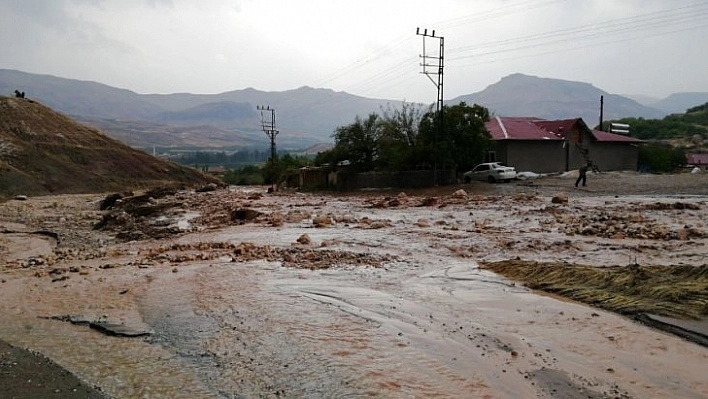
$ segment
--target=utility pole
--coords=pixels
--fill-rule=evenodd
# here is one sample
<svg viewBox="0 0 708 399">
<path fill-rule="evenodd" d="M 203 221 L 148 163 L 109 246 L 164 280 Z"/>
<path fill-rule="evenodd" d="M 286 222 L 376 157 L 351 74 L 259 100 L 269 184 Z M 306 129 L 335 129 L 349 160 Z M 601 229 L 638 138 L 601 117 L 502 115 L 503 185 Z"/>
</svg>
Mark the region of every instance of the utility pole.
<svg viewBox="0 0 708 399">
<path fill-rule="evenodd" d="M 435 35 L 435 30 L 428 34 L 428 29 L 424 29 L 416 28 L 416 35 L 423 36 L 423 53 L 418 56 L 422 59 L 420 65 L 422 69 L 421 73 L 426 75 L 437 88 L 436 114 L 437 122 L 436 131 L 434 141 L 434 164 L 433 185 L 437 187 L 437 166 L 438 150 L 437 145 L 438 137 L 442 135 L 443 125 L 443 80 L 444 58 L 444 37 Z M 430 56 L 426 54 L 426 37 L 439 39 L 439 51 L 438 56 Z M 430 75 L 438 75 L 436 80 Z"/>
<path fill-rule="evenodd" d="M 271 167 L 273 191 L 276 191 L 276 178 L 275 174 L 276 168 L 276 159 L 277 155 L 276 148 L 276 138 L 278 131 L 276 128 L 276 118 L 275 109 L 273 109 L 269 106 L 257 106 L 257 110 L 261 111 L 261 124 L 263 132 L 269 137 L 271 154 L 269 161 Z M 269 119 L 267 116 L 268 112 L 270 115 Z"/>
<path fill-rule="evenodd" d="M 604 120 L 603 122 L 604 106 L 604 97 L 602 94 L 600 97 L 600 105 L 599 124 L 599 130 L 601 131 L 605 131 L 605 129 L 603 126 Z"/>
</svg>

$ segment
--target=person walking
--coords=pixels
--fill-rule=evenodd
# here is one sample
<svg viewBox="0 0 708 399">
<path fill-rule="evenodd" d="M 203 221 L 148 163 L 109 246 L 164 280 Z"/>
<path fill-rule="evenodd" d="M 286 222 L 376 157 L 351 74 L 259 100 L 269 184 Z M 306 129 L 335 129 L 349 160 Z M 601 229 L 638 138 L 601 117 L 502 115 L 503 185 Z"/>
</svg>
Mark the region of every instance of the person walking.
<svg viewBox="0 0 708 399">
<path fill-rule="evenodd" d="M 579 184 L 582 180 L 582 186 L 585 187 L 586 183 L 587 177 L 586 177 L 588 169 L 592 168 L 592 164 L 593 163 L 589 162 L 587 164 L 579 168 L 579 175 L 575 183 L 575 187 L 578 187 Z"/>
</svg>

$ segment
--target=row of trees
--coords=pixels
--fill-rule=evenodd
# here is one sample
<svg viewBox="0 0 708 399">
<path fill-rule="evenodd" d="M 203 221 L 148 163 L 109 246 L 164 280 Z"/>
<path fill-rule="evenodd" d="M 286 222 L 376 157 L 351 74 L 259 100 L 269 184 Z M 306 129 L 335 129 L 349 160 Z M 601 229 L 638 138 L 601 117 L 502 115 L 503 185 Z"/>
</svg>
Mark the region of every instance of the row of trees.
<svg viewBox="0 0 708 399">
<path fill-rule="evenodd" d="M 334 168 L 346 161 L 355 171 L 395 171 L 438 168 L 458 171 L 470 169 L 482 160 L 492 140 L 484 125 L 490 118 L 488 109 L 478 105 L 469 106 L 464 103 L 449 107 L 445 106 L 440 113 L 430 111 L 426 112 L 419 106 L 403 102 L 401 109 L 388 109 L 379 114 L 373 113 L 364 119 L 357 117 L 353 123 L 336 129 L 334 135 L 335 146 L 331 150 L 319 153 L 314 160 L 315 165 L 330 165 Z M 305 157 L 285 154 L 280 156 L 273 162 L 267 161 L 261 166 L 250 165 L 228 170 L 224 176 L 224 181 L 229 184 L 245 184 L 296 183 L 299 168 L 311 164 L 311 160 Z M 237 154 L 227 155 L 223 153 L 196 153 L 191 156 L 183 158 L 181 162 L 208 163 L 219 161 L 223 165 L 235 160 Z M 441 115 L 443 122 L 441 130 L 439 124 Z"/>
<path fill-rule="evenodd" d="M 459 172 L 471 169 L 475 165 L 484 161 L 485 154 L 491 145 L 491 138 L 484 125 L 490 118 L 489 110 L 479 105 L 468 105 L 463 102 L 454 106 L 444 106 L 441 112 L 425 111 L 421 106 L 403 102 L 401 109 L 384 109 L 381 114 L 373 113 L 365 118 L 357 117 L 353 123 L 336 129 L 333 136 L 335 145 L 331 150 L 319 153 L 314 160 L 314 165 L 329 165 L 335 168 L 346 161 L 354 170 L 362 172 L 375 171 L 397 171 L 440 168 Z M 673 170 L 685 163 L 685 150 L 656 141 L 660 139 L 693 136 L 705 137 L 708 126 L 708 104 L 691 108 L 687 114 L 668 116 L 662 120 L 647 120 L 640 118 L 627 118 L 619 121 L 631 125 L 631 135 L 653 142 L 641 146 L 639 156 L 640 169 L 655 172 L 664 172 Z M 226 182 L 232 184 L 260 184 L 286 181 L 296 179 L 300 167 L 312 164 L 311 160 L 305 157 L 286 154 L 280 156 L 273 162 L 268 162 L 268 153 L 263 151 L 229 153 L 198 152 L 182 158 L 180 162 L 194 164 L 222 164 L 229 169 L 225 177 Z M 260 167 L 252 165 L 232 168 L 240 163 L 253 163 L 254 159 L 265 164 Z"/>
<path fill-rule="evenodd" d="M 300 168 L 312 164 L 312 160 L 304 156 L 296 156 L 286 153 L 276 158 L 275 162 L 269 162 L 259 165 L 248 165 L 233 169 L 228 169 L 223 178 L 224 182 L 228 184 L 243 185 L 252 185 L 269 184 L 275 182 L 281 183 L 286 182 L 292 185 L 297 183 Z"/>
<path fill-rule="evenodd" d="M 490 119 L 489 110 L 478 105 L 469 106 L 463 102 L 454 106 L 444 106 L 440 114 L 432 111 L 423 112 L 422 107 L 403 102 L 401 109 L 385 110 L 382 114 L 372 113 L 366 118 L 357 117 L 353 123 L 336 129 L 334 135 L 335 145 L 333 149 L 318 154 L 314 164 L 336 166 L 347 160 L 356 171 L 393 171 L 440 168 L 441 169 L 468 170 L 478 163 L 483 161 L 485 153 L 492 142 L 484 124 Z M 442 116 L 442 128 L 438 125 Z"/>
<path fill-rule="evenodd" d="M 189 165 L 220 165 L 229 168 L 237 167 L 242 165 L 253 164 L 267 161 L 270 155 L 269 151 L 264 149 L 260 150 L 257 149 L 251 150 L 246 149 L 232 152 L 220 151 L 203 151 L 185 152 L 176 156 L 172 159 L 182 164 Z"/>
</svg>

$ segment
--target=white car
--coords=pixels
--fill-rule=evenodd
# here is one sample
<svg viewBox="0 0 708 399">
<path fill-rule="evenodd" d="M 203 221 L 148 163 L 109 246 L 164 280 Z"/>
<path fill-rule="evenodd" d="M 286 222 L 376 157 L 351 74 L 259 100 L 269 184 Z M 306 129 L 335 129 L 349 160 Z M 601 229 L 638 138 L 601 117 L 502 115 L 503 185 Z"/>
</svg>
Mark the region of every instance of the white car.
<svg viewBox="0 0 708 399">
<path fill-rule="evenodd" d="M 517 177 L 517 175 L 514 167 L 505 166 L 498 162 L 494 162 L 490 163 L 483 163 L 476 166 L 473 170 L 466 172 L 463 176 L 466 183 L 470 182 L 473 180 L 486 181 L 492 183 L 501 181 L 508 182 Z"/>
</svg>

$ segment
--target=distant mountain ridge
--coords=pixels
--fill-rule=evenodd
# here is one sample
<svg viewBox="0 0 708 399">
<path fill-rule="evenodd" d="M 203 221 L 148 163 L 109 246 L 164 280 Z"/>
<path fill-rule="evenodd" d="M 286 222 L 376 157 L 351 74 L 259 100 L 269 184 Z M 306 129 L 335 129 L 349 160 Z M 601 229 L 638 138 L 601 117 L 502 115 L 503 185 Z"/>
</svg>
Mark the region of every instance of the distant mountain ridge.
<svg viewBox="0 0 708 399">
<path fill-rule="evenodd" d="M 537 77 L 521 74 L 512 74 L 476 93 L 457 97 L 447 103 L 457 103 L 461 101 L 483 105 L 496 115 L 537 117 L 545 119 L 565 119 L 581 117 L 591 128 L 599 123 L 600 109 L 600 97 L 604 98 L 603 120 L 619 119 L 628 115 L 647 118 L 661 118 L 667 114 L 660 110 L 642 105 L 635 101 L 625 97 L 608 93 L 587 83 Z"/>
<path fill-rule="evenodd" d="M 191 126 L 210 125 L 225 128 L 245 123 L 251 123 L 258 120 L 258 115 L 255 109 L 248 103 L 243 102 L 239 103 L 231 101 L 218 101 L 198 105 L 179 111 L 168 111 L 160 113 L 155 117 L 160 122 L 172 124 Z"/>
<path fill-rule="evenodd" d="M 692 107 L 708 103 L 708 92 L 684 92 L 680 93 L 675 93 L 661 100 L 654 103 L 653 107 L 668 111 L 670 113 L 684 113 L 688 109 Z"/>
<path fill-rule="evenodd" d="M 268 142 L 261 130 L 260 114 L 256 110 L 256 105 L 268 105 L 277 111 L 277 127 L 280 131 L 278 141 L 288 146 L 293 146 L 297 143 L 304 147 L 321 142 L 330 142 L 336 127 L 351 123 L 357 115 L 363 117 L 388 106 L 398 106 L 400 102 L 365 98 L 342 92 L 306 87 L 280 92 L 266 92 L 250 88 L 215 94 L 139 94 L 128 90 L 115 88 L 99 83 L 74 80 L 47 75 L 31 74 L 19 71 L 0 69 L 0 94 L 10 95 L 17 89 L 24 91 L 29 98 L 33 98 L 56 110 L 81 120 L 90 119 L 94 125 L 111 135 L 116 122 L 159 124 L 170 126 L 211 126 L 233 136 L 234 145 L 260 137 L 256 142 L 265 147 Z M 146 139 L 124 137 L 130 146 Z M 156 140 L 153 144 L 159 146 L 165 143 Z M 184 144 L 197 139 L 189 138 Z"/>
<path fill-rule="evenodd" d="M 297 89 L 278 92 L 268 92 L 249 88 L 216 94 L 142 94 L 97 83 L 0 69 L 0 94 L 10 95 L 17 89 L 48 106 L 81 121 L 87 121 L 109 135 L 135 147 L 154 146 L 177 147 L 195 146 L 213 148 L 254 146 L 267 147 L 268 141 L 261 129 L 257 105 L 268 105 L 276 110 L 278 149 L 298 149 L 321 143 L 331 143 L 335 128 L 352 123 L 357 116 L 363 117 L 389 107 L 398 108 L 402 101 L 366 98 L 343 92 L 304 86 Z M 462 102 L 481 104 L 498 116 L 531 116 L 549 119 L 582 118 L 592 127 L 599 122 L 600 95 L 604 97 L 604 120 L 627 117 L 661 118 L 669 113 L 664 107 L 674 109 L 692 101 L 699 101 L 687 107 L 704 103 L 702 95 L 708 97 L 708 93 L 680 93 L 659 101 L 655 107 L 648 107 L 626 97 L 608 93 L 587 83 L 517 74 L 512 74 L 478 92 L 446 100 L 447 105 Z"/>
<path fill-rule="evenodd" d="M 645 95 L 623 94 L 622 96 L 633 100 L 643 105 L 651 107 L 661 99 L 659 98 Z"/>
</svg>

